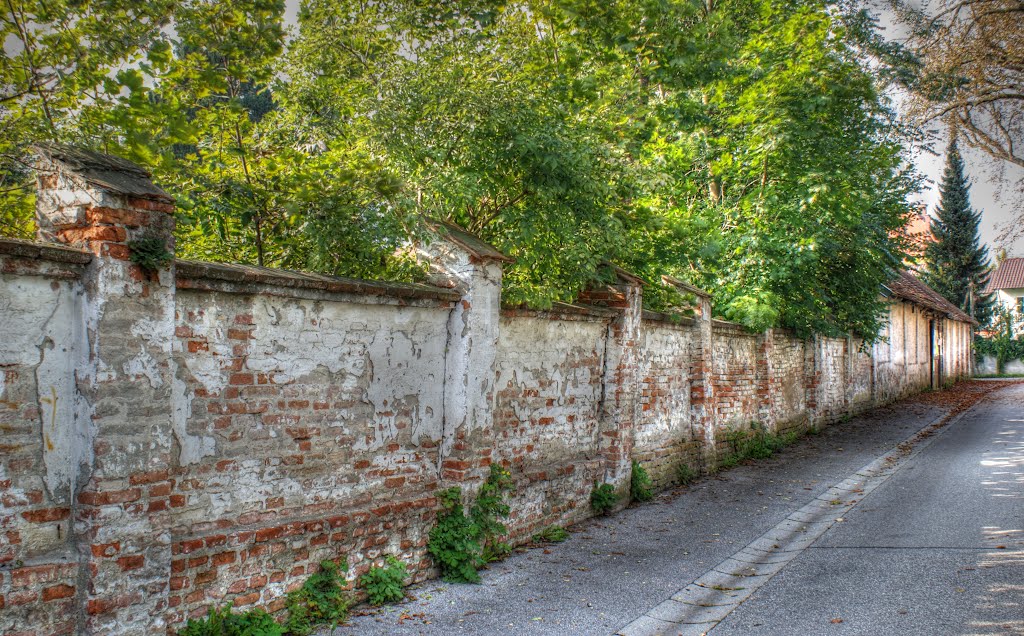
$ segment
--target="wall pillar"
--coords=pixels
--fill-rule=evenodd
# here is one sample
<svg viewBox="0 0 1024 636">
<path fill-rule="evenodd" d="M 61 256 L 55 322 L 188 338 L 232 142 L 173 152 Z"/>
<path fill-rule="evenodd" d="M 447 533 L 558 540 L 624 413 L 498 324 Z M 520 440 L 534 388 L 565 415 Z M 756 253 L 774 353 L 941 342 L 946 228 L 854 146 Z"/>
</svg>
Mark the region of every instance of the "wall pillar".
<svg viewBox="0 0 1024 636">
<path fill-rule="evenodd" d="M 164 631 L 171 556 L 168 511 L 173 502 L 168 474 L 172 450 L 169 360 L 174 321 L 174 289 L 173 260 L 169 258 L 148 272 L 132 262 L 133 240 L 146 239 L 155 253 L 173 254 L 173 199 L 151 183 L 147 171 L 118 158 L 71 148 L 50 145 L 37 147 L 37 217 L 40 239 L 87 249 L 95 255 L 84 276 L 89 369 L 75 378 L 93 416 L 81 444 L 87 446 L 73 451 L 82 461 L 72 510 L 73 531 L 81 569 L 79 634 L 154 634 Z"/>
<path fill-rule="evenodd" d="M 513 261 L 462 228 L 449 223 L 434 221 L 429 224 L 436 235 L 431 243 L 419 246 L 419 255 L 429 263 L 431 283 L 457 289 L 463 295 L 449 317 L 445 373 L 443 428 L 439 470 L 442 481 L 455 483 L 478 482 L 486 473 L 492 458 L 494 441 L 493 418 L 495 391 L 495 367 L 501 304 L 502 264 Z"/>
<path fill-rule="evenodd" d="M 696 300 L 694 308 L 695 314 L 696 347 L 691 358 L 689 372 L 690 382 L 691 430 L 695 440 L 701 443 L 702 462 L 706 468 L 714 466 L 716 461 L 716 414 L 713 375 L 713 361 L 712 304 L 711 297 L 707 292 L 669 276 L 663 276 L 662 281 L 682 293 L 692 295 Z"/>
<path fill-rule="evenodd" d="M 614 266 L 615 283 L 586 291 L 579 296 L 582 303 L 616 309 L 620 312 L 609 324 L 606 338 L 603 395 L 599 417 L 599 452 L 603 462 L 605 482 L 614 485 L 619 494 L 628 493 L 631 474 L 632 452 L 634 443 L 633 430 L 641 412 L 639 359 L 640 333 L 642 315 L 642 280 Z"/>
<path fill-rule="evenodd" d="M 818 336 L 813 336 L 805 341 L 804 348 L 804 380 L 805 400 L 808 422 L 808 426 L 812 428 L 816 427 L 820 419 L 821 399 L 822 353 L 822 344 Z"/>
</svg>

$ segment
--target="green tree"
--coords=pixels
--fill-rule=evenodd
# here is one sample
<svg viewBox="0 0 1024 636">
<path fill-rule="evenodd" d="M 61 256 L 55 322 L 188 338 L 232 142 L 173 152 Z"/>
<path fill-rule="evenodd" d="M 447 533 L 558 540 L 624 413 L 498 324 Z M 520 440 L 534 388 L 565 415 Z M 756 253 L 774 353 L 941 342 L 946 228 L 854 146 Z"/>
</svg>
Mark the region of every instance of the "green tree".
<svg viewBox="0 0 1024 636">
<path fill-rule="evenodd" d="M 946 164 L 940 186 L 940 199 L 931 228 L 933 240 L 926 246 L 924 259 L 926 264 L 925 282 L 951 302 L 972 315 L 982 324 L 987 324 L 992 316 L 993 297 L 983 293 L 990 265 L 987 247 L 980 242 L 979 234 L 980 212 L 975 212 L 970 205 L 969 194 L 970 186 L 964 172 L 964 164 L 955 139 L 947 150 Z"/>
<path fill-rule="evenodd" d="M 134 2 L 127 0 L 5 0 L 0 5 L 0 30 L 5 54 L 0 60 L 0 234 L 28 237 L 35 231 L 32 217 L 34 196 L 28 145 L 42 141 L 72 142 L 103 147 L 105 111 L 121 91 L 128 76 L 122 70 L 144 59 L 171 15 L 173 0 Z"/>
</svg>

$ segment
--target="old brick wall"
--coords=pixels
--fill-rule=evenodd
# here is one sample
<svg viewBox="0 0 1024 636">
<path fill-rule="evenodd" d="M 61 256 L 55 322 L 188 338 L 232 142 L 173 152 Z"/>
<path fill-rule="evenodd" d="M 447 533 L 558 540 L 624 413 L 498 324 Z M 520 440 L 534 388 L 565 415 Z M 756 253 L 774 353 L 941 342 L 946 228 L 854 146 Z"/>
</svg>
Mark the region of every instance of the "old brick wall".
<svg viewBox="0 0 1024 636">
<path fill-rule="evenodd" d="M 715 410 L 715 419 L 718 432 L 716 436 L 720 450 L 726 450 L 725 433 L 750 427 L 750 423 L 760 422 L 760 400 L 758 394 L 758 367 L 757 362 L 759 345 L 757 335 L 751 333 L 740 326 L 718 321 L 712 321 L 712 376 Z"/>
<path fill-rule="evenodd" d="M 240 284 L 179 275 L 173 362 L 175 373 L 173 394 L 175 453 L 171 468 L 173 492 L 171 622 L 205 611 L 209 603 L 233 600 L 236 606 L 259 603 L 278 610 L 285 592 L 316 571 L 319 561 L 346 556 L 356 577 L 384 554 L 399 555 L 418 579 L 429 567 L 424 550 L 438 484 L 439 448 L 442 434 L 444 358 L 451 302 L 442 298 L 396 299 L 387 295 L 304 292 L 263 283 Z"/>
<path fill-rule="evenodd" d="M 805 389 L 805 352 L 806 342 L 780 330 L 773 330 L 769 336 L 772 344 L 773 382 L 768 394 L 769 402 L 774 413 L 774 430 L 777 432 L 807 426 L 809 419 L 807 408 L 807 393 Z"/>
<path fill-rule="evenodd" d="M 692 320 L 675 321 L 647 316 L 642 323 L 640 346 L 641 412 L 634 433 L 634 457 L 646 467 L 656 487 L 663 487 L 674 483 L 680 464 L 685 464 L 696 470 L 700 469 L 703 440 L 702 430 L 692 412 L 690 403 L 694 376 L 695 348 L 699 346 L 699 338 Z"/>
<path fill-rule="evenodd" d="M 172 249 L 173 206 L 145 174 L 95 156 L 69 157 L 41 166 L 42 239 L 70 245 L 0 241 L 0 634 L 151 634 L 172 632 L 214 603 L 282 609 L 286 592 L 300 585 L 323 559 L 349 559 L 351 581 L 388 553 L 404 559 L 416 581 L 436 574 L 424 547 L 436 515 L 436 489 L 456 485 L 471 495 L 494 460 L 509 468 L 516 483 L 509 526 L 515 542 L 550 524 L 566 524 L 590 515 L 589 496 L 595 480 L 628 492 L 631 460 L 640 461 L 661 488 L 672 483 L 681 464 L 707 469 L 730 449 L 729 436 L 756 423 L 773 432 L 818 426 L 931 385 L 930 320 L 940 325 L 944 378 L 953 379 L 970 369 L 970 327 L 894 300 L 884 338 L 867 351 L 853 338 L 799 338 L 778 329 L 759 335 L 711 317 L 710 298 L 699 293 L 696 317 L 682 320 L 642 311 L 643 282 L 622 271 L 615 283 L 584 293 L 580 305 L 557 305 L 547 312 L 499 307 L 503 256 L 455 227 L 419 252 L 432 264 L 431 285 L 387 284 L 239 266 L 176 261 L 146 272 L 130 261 L 132 238 L 154 235 Z M 90 181 L 91 162 L 129 173 L 128 193 Z"/>
<path fill-rule="evenodd" d="M 516 480 L 512 517 L 509 524 L 518 536 L 528 535 L 546 525 L 578 520 L 588 515 L 588 499 L 593 482 L 605 480 L 599 442 L 599 423 L 605 365 L 605 347 L 608 334 L 608 318 L 582 313 L 506 310 L 501 317 L 498 346 L 495 363 L 496 393 L 494 408 L 494 459 L 509 468 Z"/>
</svg>

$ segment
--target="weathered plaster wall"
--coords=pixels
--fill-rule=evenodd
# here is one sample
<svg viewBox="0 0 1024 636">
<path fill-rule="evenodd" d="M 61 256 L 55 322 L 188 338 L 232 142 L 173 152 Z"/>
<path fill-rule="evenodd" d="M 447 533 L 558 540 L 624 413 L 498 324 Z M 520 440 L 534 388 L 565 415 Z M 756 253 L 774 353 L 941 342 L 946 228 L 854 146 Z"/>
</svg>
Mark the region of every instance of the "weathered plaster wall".
<svg viewBox="0 0 1024 636">
<path fill-rule="evenodd" d="M 495 359 L 494 458 L 510 469 L 517 482 L 513 514 L 509 524 L 518 535 L 527 535 L 541 526 L 572 521 L 588 516 L 588 499 L 594 480 L 603 481 L 604 477 L 599 445 L 599 423 L 605 367 L 605 353 L 608 324 L 605 319 L 579 314 L 519 311 L 505 311 L 501 318 L 497 354 Z"/>
<path fill-rule="evenodd" d="M 76 384 L 76 376 L 86 373 L 88 360 L 84 288 L 79 280 L 89 256 L 78 252 L 10 243 L 0 248 L 0 633 L 11 635 L 35 633 L 33 625 L 49 626 L 70 633 L 75 627 L 78 565 L 71 526 L 76 487 L 88 476 L 90 408 Z"/>
<path fill-rule="evenodd" d="M 176 484 L 172 533 L 171 623 L 204 611 L 209 604 L 231 598 L 237 605 L 262 604 L 279 609 L 285 592 L 317 569 L 320 560 L 347 556 L 355 577 L 385 553 L 401 557 L 419 578 L 429 566 L 423 555 L 437 487 L 444 412 L 445 352 L 451 303 L 442 301 L 395 304 L 377 296 L 304 298 L 271 295 L 242 287 L 230 293 L 183 289 L 178 296 L 174 348 L 174 455 L 170 473 Z"/>
</svg>

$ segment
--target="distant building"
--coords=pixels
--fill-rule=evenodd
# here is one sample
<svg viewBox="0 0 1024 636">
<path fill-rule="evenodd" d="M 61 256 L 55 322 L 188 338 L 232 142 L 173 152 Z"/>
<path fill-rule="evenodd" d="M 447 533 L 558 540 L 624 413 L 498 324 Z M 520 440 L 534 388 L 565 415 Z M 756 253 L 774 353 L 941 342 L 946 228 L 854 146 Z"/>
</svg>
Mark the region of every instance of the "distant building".
<svg viewBox="0 0 1024 636">
<path fill-rule="evenodd" d="M 993 294 L 999 306 L 1013 312 L 1016 318 L 1016 333 L 1024 333 L 1024 327 L 1021 323 L 1021 319 L 1024 315 L 1024 258 L 1005 258 L 989 276 L 984 292 Z"/>
<path fill-rule="evenodd" d="M 903 230 L 910 243 L 908 250 L 908 261 L 912 263 L 919 262 L 923 259 L 926 246 L 934 240 L 931 230 L 932 219 L 922 205 L 911 215 Z"/>
</svg>

